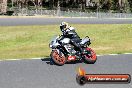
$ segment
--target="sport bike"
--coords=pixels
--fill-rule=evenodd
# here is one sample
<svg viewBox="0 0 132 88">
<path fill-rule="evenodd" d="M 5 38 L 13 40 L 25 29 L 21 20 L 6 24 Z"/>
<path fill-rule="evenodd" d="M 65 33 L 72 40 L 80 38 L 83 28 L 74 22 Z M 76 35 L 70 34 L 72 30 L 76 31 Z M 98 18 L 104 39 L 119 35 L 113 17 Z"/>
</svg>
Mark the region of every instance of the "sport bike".
<svg viewBox="0 0 132 88">
<path fill-rule="evenodd" d="M 79 44 L 80 44 L 82 49 L 83 49 L 84 52 L 82 53 L 77 49 L 76 48 L 74 45 L 70 44 L 70 38 L 66 38 L 62 35 L 58 36 L 54 36 L 54 37 L 51 41 L 49 45 L 50 49 L 51 47 L 51 52 L 50 57 L 51 55 L 51 60 L 54 64 L 62 66 L 63 65 L 67 62 L 71 62 L 73 61 L 80 60 L 86 63 L 93 64 L 96 62 L 97 58 L 96 54 L 93 49 L 92 49 L 88 46 L 91 44 L 90 39 L 87 35 L 85 38 L 81 39 L 80 40 Z"/>
</svg>

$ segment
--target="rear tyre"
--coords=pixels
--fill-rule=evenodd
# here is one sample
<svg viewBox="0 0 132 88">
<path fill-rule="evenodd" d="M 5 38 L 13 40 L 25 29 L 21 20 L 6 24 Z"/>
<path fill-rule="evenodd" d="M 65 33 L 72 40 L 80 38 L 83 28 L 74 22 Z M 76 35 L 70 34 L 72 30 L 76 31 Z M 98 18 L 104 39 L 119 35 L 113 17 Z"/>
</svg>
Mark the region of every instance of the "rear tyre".
<svg viewBox="0 0 132 88">
<path fill-rule="evenodd" d="M 87 52 L 89 52 L 89 54 L 83 55 L 83 59 L 85 63 L 92 64 L 94 64 L 96 62 L 97 58 L 96 54 L 93 49 L 89 48 L 86 48 Z"/>
<path fill-rule="evenodd" d="M 61 51 L 53 50 L 51 53 L 51 58 L 54 64 L 61 66 L 65 64 L 66 62 L 66 57 L 65 56 Z"/>
</svg>

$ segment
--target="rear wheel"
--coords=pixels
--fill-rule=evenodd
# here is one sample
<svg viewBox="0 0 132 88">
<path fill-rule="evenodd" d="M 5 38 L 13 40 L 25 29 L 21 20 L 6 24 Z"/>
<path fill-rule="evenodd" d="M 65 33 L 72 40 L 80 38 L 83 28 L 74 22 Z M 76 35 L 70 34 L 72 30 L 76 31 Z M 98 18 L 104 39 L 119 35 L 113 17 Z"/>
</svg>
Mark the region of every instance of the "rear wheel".
<svg viewBox="0 0 132 88">
<path fill-rule="evenodd" d="M 84 61 L 85 63 L 94 64 L 96 62 L 97 58 L 96 54 L 93 49 L 89 48 L 86 48 L 86 49 L 88 53 L 84 55 L 83 56 Z"/>
<path fill-rule="evenodd" d="M 57 50 L 53 50 L 51 53 L 51 57 L 54 63 L 57 65 L 61 66 L 65 64 L 66 60 L 66 58 L 63 53 L 59 51 L 59 53 Z"/>
</svg>

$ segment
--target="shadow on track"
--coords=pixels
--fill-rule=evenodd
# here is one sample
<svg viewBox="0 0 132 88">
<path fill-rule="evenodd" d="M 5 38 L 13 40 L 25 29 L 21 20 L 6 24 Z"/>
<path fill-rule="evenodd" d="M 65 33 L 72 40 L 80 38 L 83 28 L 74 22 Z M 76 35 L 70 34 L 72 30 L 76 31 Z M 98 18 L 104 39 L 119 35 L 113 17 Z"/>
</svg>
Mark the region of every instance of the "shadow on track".
<svg viewBox="0 0 132 88">
<path fill-rule="evenodd" d="M 51 62 L 51 58 L 48 56 L 44 57 L 46 58 L 41 58 L 41 61 L 43 61 L 47 63 L 48 64 L 53 65 Z"/>
<path fill-rule="evenodd" d="M 48 56 L 44 57 L 46 58 L 41 58 L 41 61 L 43 61 L 47 63 L 47 64 L 54 65 L 54 64 L 50 57 Z M 77 61 L 69 62 L 64 63 L 66 64 L 78 64 L 83 62 L 79 60 L 75 60 Z"/>
</svg>

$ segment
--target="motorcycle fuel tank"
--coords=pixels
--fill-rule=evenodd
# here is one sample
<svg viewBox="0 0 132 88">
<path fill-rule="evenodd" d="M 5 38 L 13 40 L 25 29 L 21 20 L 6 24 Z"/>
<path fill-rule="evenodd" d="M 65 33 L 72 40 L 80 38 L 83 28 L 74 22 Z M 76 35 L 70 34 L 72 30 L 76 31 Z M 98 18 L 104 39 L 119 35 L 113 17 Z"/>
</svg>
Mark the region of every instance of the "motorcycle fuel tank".
<svg viewBox="0 0 132 88">
<path fill-rule="evenodd" d="M 65 38 L 62 40 L 60 41 L 64 44 L 66 44 L 70 43 L 70 39 L 69 38 Z"/>
</svg>

